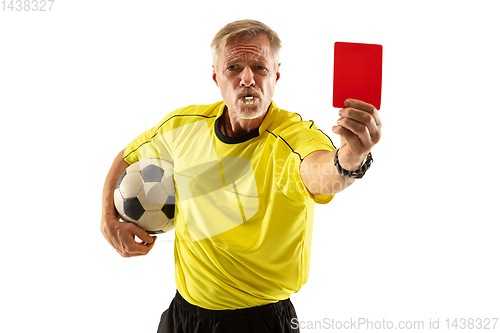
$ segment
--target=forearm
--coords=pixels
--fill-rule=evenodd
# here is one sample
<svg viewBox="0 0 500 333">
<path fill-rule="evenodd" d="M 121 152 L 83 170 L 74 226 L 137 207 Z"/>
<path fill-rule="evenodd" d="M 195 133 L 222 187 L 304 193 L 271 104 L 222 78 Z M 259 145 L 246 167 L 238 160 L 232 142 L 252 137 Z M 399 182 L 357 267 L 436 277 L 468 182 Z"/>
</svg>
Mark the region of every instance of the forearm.
<svg viewBox="0 0 500 333">
<path fill-rule="evenodd" d="M 124 161 L 123 156 L 124 151 L 121 151 L 115 158 L 106 178 L 103 190 L 102 203 L 102 217 L 103 221 L 107 217 L 116 215 L 115 211 L 114 202 L 114 190 L 117 182 L 120 176 L 123 172 L 129 165 Z"/>
<path fill-rule="evenodd" d="M 335 151 L 317 151 L 307 156 L 301 164 L 301 168 L 300 170 L 303 181 L 310 193 L 315 195 L 318 194 L 331 195 L 342 191 L 354 183 L 355 179 L 349 178 L 339 174 L 335 166 L 334 157 L 335 159 Z"/>
<path fill-rule="evenodd" d="M 332 167 L 333 165 L 333 173 L 330 177 L 329 179 L 327 176 L 326 182 L 327 186 L 324 188 L 329 192 L 325 194 L 333 194 L 342 192 L 344 190 L 355 182 L 355 178 L 349 178 L 339 174 L 336 168 L 333 160 L 327 162 L 330 168 L 330 163 Z"/>
<path fill-rule="evenodd" d="M 101 232 L 109 243 L 121 256 L 126 257 L 145 255 L 151 250 L 157 237 L 152 237 L 145 231 L 133 223 L 124 223 L 120 222 L 116 215 L 114 204 L 114 192 L 117 181 L 123 172 L 129 165 L 123 160 L 123 150 L 116 157 L 106 178 L 103 190 L 101 228 Z M 142 239 L 142 243 L 136 242 L 136 238 Z"/>
</svg>

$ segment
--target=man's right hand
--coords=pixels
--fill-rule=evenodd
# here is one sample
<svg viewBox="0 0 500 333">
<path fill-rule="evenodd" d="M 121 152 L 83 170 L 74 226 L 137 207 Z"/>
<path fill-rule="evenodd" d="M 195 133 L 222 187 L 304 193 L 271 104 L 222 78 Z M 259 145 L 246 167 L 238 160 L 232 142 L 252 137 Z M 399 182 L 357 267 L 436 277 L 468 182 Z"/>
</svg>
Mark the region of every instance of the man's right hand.
<svg viewBox="0 0 500 333">
<path fill-rule="evenodd" d="M 156 236 L 152 237 L 145 231 L 133 223 L 119 221 L 116 216 L 108 216 L 101 219 L 101 232 L 112 247 L 123 257 L 129 257 L 146 255 L 152 249 L 157 238 Z M 137 243 L 135 239 L 136 235 L 143 243 Z"/>
</svg>

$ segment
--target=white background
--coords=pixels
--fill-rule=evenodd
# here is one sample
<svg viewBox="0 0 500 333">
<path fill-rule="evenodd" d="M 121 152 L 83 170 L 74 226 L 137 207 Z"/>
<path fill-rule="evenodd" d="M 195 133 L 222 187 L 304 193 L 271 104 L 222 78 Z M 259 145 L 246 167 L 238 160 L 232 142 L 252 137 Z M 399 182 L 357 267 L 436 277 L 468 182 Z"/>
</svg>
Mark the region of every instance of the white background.
<svg viewBox="0 0 500 333">
<path fill-rule="evenodd" d="M 292 299 L 301 321 L 348 320 L 362 317 L 374 321 L 425 321 L 439 318 L 442 331 L 447 318 L 473 318 L 500 317 L 499 222 L 498 211 L 499 189 L 497 135 L 500 107 L 498 1 L 333 1 L 277 2 L 200 1 L 56 0 L 50 12 L 0 12 L 0 78 L 2 213 L 0 324 L 2 332 L 155 332 L 160 316 L 175 294 L 172 234 L 162 235 L 150 255 L 124 260 L 110 247 L 99 231 L 102 185 L 113 158 L 134 137 L 155 125 L 169 111 L 192 104 L 212 103 L 222 98 L 211 78 L 211 55 L 209 47 L 213 35 L 226 23 L 245 18 L 259 19 L 277 31 L 283 41 L 281 77 L 275 96 L 277 105 L 312 120 L 339 145 L 339 140 L 330 130 L 336 121 L 338 109 L 331 108 L 334 41 L 376 43 L 384 46 L 383 94 L 382 99 L 383 139 L 373 151 L 375 162 L 365 178 L 335 198 L 328 206 L 317 206 L 309 282 Z"/>
</svg>

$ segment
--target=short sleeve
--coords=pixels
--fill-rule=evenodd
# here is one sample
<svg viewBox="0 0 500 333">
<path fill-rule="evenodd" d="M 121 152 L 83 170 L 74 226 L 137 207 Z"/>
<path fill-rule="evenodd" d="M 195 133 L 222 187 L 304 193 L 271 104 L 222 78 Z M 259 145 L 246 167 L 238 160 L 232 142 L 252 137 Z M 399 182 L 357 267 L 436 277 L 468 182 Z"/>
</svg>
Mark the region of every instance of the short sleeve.
<svg viewBox="0 0 500 333">
<path fill-rule="evenodd" d="M 316 127 L 314 123 L 310 122 L 302 122 L 300 126 L 296 126 L 286 133 L 285 134 L 285 139 L 292 150 L 291 160 L 287 162 L 287 166 L 290 173 L 290 180 L 296 183 L 296 188 L 316 203 L 321 204 L 325 204 L 329 202 L 333 199 L 334 195 L 322 195 L 324 194 L 315 195 L 311 194 L 307 189 L 300 174 L 300 164 L 305 157 L 313 152 L 321 150 L 332 151 L 336 149 L 329 137 Z"/>
<path fill-rule="evenodd" d="M 141 159 L 141 152 L 147 149 L 151 145 L 151 141 L 155 133 L 155 127 L 145 132 L 140 135 L 130 143 L 126 148 L 124 152 L 124 160 L 130 165 L 137 162 Z"/>
<path fill-rule="evenodd" d="M 297 171 L 299 174 L 300 180 L 304 189 L 305 193 L 316 203 L 321 204 L 326 204 L 330 202 L 333 199 L 334 195 L 329 195 L 319 194 L 315 195 L 311 194 L 305 185 L 300 174 L 300 164 L 299 166 L 299 170 Z M 304 158 L 311 153 L 318 150 L 332 150 L 330 149 L 314 149 L 316 150 L 311 150 L 307 153 L 304 153 L 302 160 Z"/>
<path fill-rule="evenodd" d="M 281 173 L 277 180 L 276 186 L 278 191 L 287 197 L 297 202 L 304 202 L 310 199 L 319 204 L 327 204 L 333 199 L 334 195 L 322 195 L 324 194 L 314 195 L 309 192 L 304 183 L 300 174 L 300 169 L 301 159 L 298 153 L 291 153 L 281 169 L 286 172 Z"/>
<path fill-rule="evenodd" d="M 124 159 L 129 165 L 144 159 L 155 158 L 165 160 L 173 163 L 173 158 L 171 136 L 172 132 L 168 120 L 174 118 L 176 110 L 162 119 L 158 125 L 143 133 L 131 142 L 126 148 L 124 154 Z"/>
<path fill-rule="evenodd" d="M 278 169 L 284 171 L 279 173 L 277 185 L 280 192 L 291 199 L 298 202 L 303 202 L 310 199 L 319 204 L 325 204 L 329 202 L 333 199 L 334 195 L 314 195 L 309 192 L 302 179 L 300 172 L 300 166 L 303 159 L 312 152 L 321 150 L 334 151 L 335 148 L 329 137 L 319 130 L 315 128 L 314 124 L 303 122 L 284 133 L 280 137 L 283 142 L 287 147 L 288 151 L 288 155 L 284 163 L 283 167 Z"/>
</svg>

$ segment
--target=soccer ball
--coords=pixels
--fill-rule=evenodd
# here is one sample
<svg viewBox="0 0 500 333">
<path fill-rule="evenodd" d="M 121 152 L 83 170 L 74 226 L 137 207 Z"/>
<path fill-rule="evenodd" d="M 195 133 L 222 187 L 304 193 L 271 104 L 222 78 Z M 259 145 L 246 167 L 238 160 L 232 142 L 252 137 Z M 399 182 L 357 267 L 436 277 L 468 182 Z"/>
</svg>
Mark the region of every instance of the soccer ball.
<svg viewBox="0 0 500 333">
<path fill-rule="evenodd" d="M 167 161 L 153 158 L 141 160 L 129 166 L 122 174 L 117 182 L 114 192 L 114 201 L 115 207 L 120 217 L 125 221 L 134 223 L 149 233 L 154 234 L 164 233 L 170 230 L 174 227 L 175 196 L 175 190 L 173 176 L 173 164 Z"/>
</svg>

